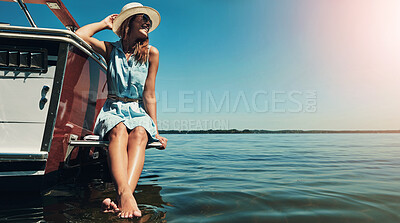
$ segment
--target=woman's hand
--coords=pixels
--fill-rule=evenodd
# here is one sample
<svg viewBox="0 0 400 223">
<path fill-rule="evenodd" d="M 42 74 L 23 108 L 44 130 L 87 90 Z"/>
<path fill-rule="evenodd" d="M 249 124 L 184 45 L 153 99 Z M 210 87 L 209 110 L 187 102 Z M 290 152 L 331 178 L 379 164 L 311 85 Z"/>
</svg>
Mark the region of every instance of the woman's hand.
<svg viewBox="0 0 400 223">
<path fill-rule="evenodd" d="M 101 22 L 103 22 L 108 26 L 105 28 L 109 29 L 112 29 L 113 23 L 113 22 L 118 15 L 119 14 L 113 14 L 108 16 Z"/>
<path fill-rule="evenodd" d="M 155 134 L 155 138 L 157 138 L 161 143 L 164 148 L 166 148 L 168 139 L 157 134 L 156 136 Z"/>
</svg>

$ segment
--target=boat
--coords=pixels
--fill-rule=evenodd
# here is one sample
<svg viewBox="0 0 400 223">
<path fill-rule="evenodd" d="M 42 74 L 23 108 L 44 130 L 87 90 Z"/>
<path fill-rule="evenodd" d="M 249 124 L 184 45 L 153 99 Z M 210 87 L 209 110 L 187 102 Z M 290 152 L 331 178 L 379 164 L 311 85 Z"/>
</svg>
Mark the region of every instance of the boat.
<svg viewBox="0 0 400 223">
<path fill-rule="evenodd" d="M 91 165 L 100 165 L 107 166 L 105 149 L 108 145 L 108 141 L 100 141 L 98 136 L 93 135 L 93 128 L 98 114 L 107 98 L 107 69 L 105 60 L 78 36 L 74 32 L 79 26 L 61 0 L 0 0 L 20 5 L 32 27 L 13 26 L 6 24 L 0 24 L 0 190 L 11 191 L 39 191 L 57 184 L 68 178 L 69 170 L 76 169 Z M 25 3 L 40 4 L 46 5 L 64 25 L 65 29 L 38 28 L 34 22 Z M 147 148 L 161 148 L 161 143 L 152 143 Z"/>
</svg>

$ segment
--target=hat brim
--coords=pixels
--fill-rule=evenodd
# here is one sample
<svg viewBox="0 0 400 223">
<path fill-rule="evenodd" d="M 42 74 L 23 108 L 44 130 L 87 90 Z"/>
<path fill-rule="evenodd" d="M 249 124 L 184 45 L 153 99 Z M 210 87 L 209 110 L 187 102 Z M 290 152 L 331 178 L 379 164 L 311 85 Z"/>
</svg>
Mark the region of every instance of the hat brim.
<svg viewBox="0 0 400 223">
<path fill-rule="evenodd" d="M 160 23 L 161 17 L 160 19 L 160 14 L 154 9 L 150 7 L 144 6 L 140 6 L 132 8 L 126 10 L 121 13 L 114 19 L 112 28 L 113 32 L 120 36 L 118 32 L 120 27 L 125 20 L 130 17 L 137 14 L 147 14 L 150 18 L 152 22 L 152 25 L 150 29 L 149 28 L 149 33 L 156 29 Z"/>
</svg>

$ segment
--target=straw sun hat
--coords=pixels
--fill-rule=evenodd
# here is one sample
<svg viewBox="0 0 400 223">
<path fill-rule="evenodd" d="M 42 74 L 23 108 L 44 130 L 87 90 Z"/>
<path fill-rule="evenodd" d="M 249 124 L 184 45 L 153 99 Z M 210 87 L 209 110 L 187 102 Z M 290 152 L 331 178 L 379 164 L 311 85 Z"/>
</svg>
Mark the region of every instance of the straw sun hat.
<svg viewBox="0 0 400 223">
<path fill-rule="evenodd" d="M 149 31 L 149 33 L 156 29 L 157 27 L 160 23 L 160 16 L 159 12 L 154 9 L 150 7 L 144 6 L 141 4 L 136 2 L 132 2 L 125 5 L 122 9 L 119 15 L 114 19 L 112 28 L 113 32 L 117 34 L 119 37 L 118 31 L 123 22 L 130 17 L 136 14 L 147 14 L 150 18 L 152 22 L 152 25 Z"/>
</svg>

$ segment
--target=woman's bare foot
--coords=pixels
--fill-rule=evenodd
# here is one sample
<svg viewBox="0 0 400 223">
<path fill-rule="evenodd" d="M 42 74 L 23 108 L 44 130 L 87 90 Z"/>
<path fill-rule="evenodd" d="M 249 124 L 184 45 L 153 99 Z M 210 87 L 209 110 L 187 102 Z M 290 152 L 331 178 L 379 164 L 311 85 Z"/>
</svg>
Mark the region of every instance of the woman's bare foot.
<svg viewBox="0 0 400 223">
<path fill-rule="evenodd" d="M 102 211 L 105 213 L 111 212 L 115 213 L 119 211 L 118 206 L 109 198 L 107 198 L 103 200 L 102 205 Z"/>
<path fill-rule="evenodd" d="M 126 193 L 122 193 L 119 198 L 119 205 L 118 205 L 120 213 L 119 214 L 120 217 L 122 218 L 126 218 L 141 217 L 141 212 L 138 207 L 135 199 L 132 193 L 130 192 L 124 192 Z"/>
</svg>

